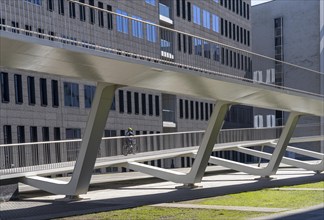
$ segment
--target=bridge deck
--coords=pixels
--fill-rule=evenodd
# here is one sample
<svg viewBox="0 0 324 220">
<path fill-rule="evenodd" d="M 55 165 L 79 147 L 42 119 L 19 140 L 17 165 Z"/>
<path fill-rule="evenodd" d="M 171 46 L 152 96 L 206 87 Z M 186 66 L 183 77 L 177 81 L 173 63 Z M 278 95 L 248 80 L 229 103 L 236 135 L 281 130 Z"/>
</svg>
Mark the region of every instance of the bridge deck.
<svg viewBox="0 0 324 220">
<path fill-rule="evenodd" d="M 210 75 L 191 70 L 135 58 L 120 55 L 111 53 L 106 53 L 98 51 L 51 41 L 28 37 L 7 32 L 0 32 L 0 66 L 11 68 L 16 68 L 26 70 L 79 78 L 99 82 L 105 82 L 119 85 L 156 90 L 169 93 L 187 95 L 215 100 L 220 100 L 257 107 L 309 114 L 320 116 L 324 116 L 324 105 L 323 97 L 290 90 L 285 90 L 222 76 Z"/>
</svg>

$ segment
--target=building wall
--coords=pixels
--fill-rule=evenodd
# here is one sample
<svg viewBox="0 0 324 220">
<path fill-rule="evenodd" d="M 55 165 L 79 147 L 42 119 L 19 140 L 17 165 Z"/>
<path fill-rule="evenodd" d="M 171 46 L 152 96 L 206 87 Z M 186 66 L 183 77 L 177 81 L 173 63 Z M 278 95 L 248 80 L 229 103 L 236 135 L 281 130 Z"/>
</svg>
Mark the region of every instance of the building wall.
<svg viewBox="0 0 324 220">
<path fill-rule="evenodd" d="M 319 52 L 320 44 L 320 34 L 318 28 L 323 19 L 320 18 L 320 0 L 300 1 L 293 2 L 281 0 L 275 0 L 252 7 L 252 37 L 253 41 L 252 50 L 254 52 L 275 58 L 275 30 L 274 19 L 282 17 L 283 21 L 283 44 L 283 61 L 294 64 L 316 71 L 320 71 L 320 63 L 321 56 Z M 283 65 L 284 72 L 283 79 L 283 86 L 300 89 L 309 92 L 320 93 L 321 85 L 320 74 L 290 67 L 287 65 Z M 321 120 L 317 117 L 303 116 L 298 124 L 319 124 Z M 320 133 L 318 125 L 316 128 L 303 130 L 302 132 L 295 132 L 295 135 L 301 136 L 316 135 Z M 274 64 L 260 61 L 256 63 L 254 59 L 253 71 L 260 69 L 264 66 L 269 67 Z M 254 114 L 264 115 L 264 119 L 267 114 L 276 114 L 275 111 L 260 109 L 255 108 Z M 288 117 L 288 113 L 284 113 L 284 122 Z"/>
<path fill-rule="evenodd" d="M 25 141 L 30 142 L 30 126 L 37 126 L 38 141 L 43 141 L 42 130 L 45 126 L 49 128 L 49 140 L 54 140 L 54 128 L 60 128 L 60 139 L 68 139 L 67 129 L 80 129 L 80 138 L 84 132 L 90 108 L 85 108 L 84 85 L 96 86 L 95 82 L 90 82 L 78 79 L 73 79 L 50 75 L 45 73 L 24 71 L 15 69 L 7 69 L 1 67 L 0 71 L 9 75 L 10 102 L 1 102 L 0 115 L 0 143 L 4 143 L 4 126 L 11 126 L 12 143 L 18 142 L 17 131 L 18 126 L 25 126 Z M 68 1 L 64 1 L 64 15 L 58 13 L 58 1 L 54 1 L 54 11 L 46 10 L 49 1 L 43 1 L 41 6 L 24 1 L 24 5 L 15 0 L 1 2 L 6 6 L 0 8 L 0 16 L 9 15 L 15 20 L 4 21 L 8 25 L 12 25 L 12 22 L 18 22 L 20 28 L 25 28 L 25 25 L 31 25 L 32 30 L 37 32 L 40 23 L 48 23 L 42 31 L 47 35 L 52 31 L 54 35 L 68 39 L 81 41 L 85 43 L 116 47 L 116 44 L 120 50 L 136 52 L 139 48 L 140 53 L 152 57 L 161 58 L 159 37 L 162 37 L 158 35 L 155 44 L 132 36 L 131 24 L 128 25 L 128 35 L 117 31 L 116 19 L 113 20 L 113 27 L 109 30 L 107 21 L 108 17 L 104 12 L 104 28 L 98 25 L 98 16 L 96 12 L 94 25 L 89 22 L 90 14 L 89 8 L 85 9 L 86 21 L 80 21 L 80 7 L 75 5 L 75 18 L 70 18 Z M 229 1 L 183 1 L 179 4 L 191 5 L 191 21 L 188 21 L 188 11 L 184 11 L 186 15 L 183 19 L 184 10 L 180 9 L 180 16 L 176 15 L 177 1 L 160 1 L 170 6 L 174 24 L 172 28 L 231 45 L 246 50 L 250 50 L 251 44 L 246 32 L 245 41 L 240 34 L 241 41 L 233 38 L 229 34 L 221 33 L 221 25 L 225 30 L 225 20 L 234 24 L 247 32 L 251 32 L 250 19 L 247 10 L 245 16 L 238 10 L 233 11 L 233 6 L 229 7 Z M 124 130 L 131 126 L 139 134 L 163 132 L 162 94 L 156 91 L 140 90 L 134 88 L 124 87 L 115 92 L 115 110 L 110 111 L 105 130 L 113 131 L 113 135 L 123 135 Z M 174 96 L 171 106 L 176 106 L 175 113 L 176 131 L 201 130 L 205 129 L 215 101 L 198 99 L 191 97 Z M 125 12 L 130 16 L 137 16 L 146 21 L 161 24 L 159 17 L 158 0 L 155 1 L 155 5 L 148 4 L 143 0 L 130 0 L 114 1 L 102 0 L 104 10 L 110 5 L 112 11 L 121 10 Z M 248 63 L 240 69 L 221 63 L 221 59 L 212 63 L 211 59 L 202 55 L 200 62 L 191 62 L 190 65 L 203 67 L 206 63 L 212 64 L 217 71 L 231 72 L 235 75 L 246 76 Z M 79 93 L 79 107 L 69 107 L 64 105 L 64 82 L 77 83 Z M 236 110 L 228 114 L 234 117 L 227 116 L 226 127 L 248 127 L 252 121 L 240 120 L 237 118 L 248 118 L 239 114 L 240 106 L 231 108 Z M 203 9 L 219 17 L 219 31 L 216 32 L 203 26 Z M 23 104 L 15 104 L 15 88 L 14 77 L 15 73 L 22 76 L 23 94 Z M 28 105 L 27 76 L 33 76 L 35 80 L 36 105 Z M 40 105 L 40 88 L 39 81 L 40 77 L 46 79 L 48 103 L 45 107 Z M 174 36 L 174 51 L 175 59 L 180 61 L 191 60 L 188 51 L 178 50 L 176 36 Z M 51 80 L 58 80 L 59 96 L 59 106 L 52 107 Z M 14 8 L 19 7 L 29 10 L 38 15 L 35 17 L 22 18 L 19 14 L 13 15 L 9 9 L 10 7 Z M 193 24 L 193 12 L 192 8 L 195 3 L 201 10 L 201 25 Z M 139 94 L 139 114 L 135 113 L 135 93 Z M 153 114 L 149 113 L 149 95 L 153 96 Z M 250 0 L 236 1 L 245 5 L 245 9 L 250 11 Z M 146 102 L 146 113 L 144 114 L 142 108 L 142 94 L 145 94 Z M 128 113 L 128 91 L 131 95 L 132 110 Z M 123 91 L 123 99 L 124 113 L 120 109 L 121 91 Z M 71 22 L 67 30 L 64 22 L 64 16 Z M 244 114 L 251 115 L 251 108 L 242 107 L 246 110 Z M 52 23 L 57 20 L 56 29 L 51 31 Z M 156 110 L 156 100 L 158 100 L 160 109 Z M 183 102 L 183 112 L 180 111 L 180 102 Z M 241 53 L 242 57 L 249 58 L 246 53 Z M 94 6 L 99 6 L 99 1 L 94 1 Z M 41 8 L 45 9 L 42 13 L 37 12 Z M 134 47 L 134 43 L 140 45 L 142 47 Z M 187 108 L 185 102 L 190 103 Z M 191 102 L 195 103 L 192 109 Z M 193 119 L 191 112 L 195 113 Z M 89 0 L 84 2 L 88 4 Z M 212 26 L 212 17 L 210 21 Z"/>
</svg>

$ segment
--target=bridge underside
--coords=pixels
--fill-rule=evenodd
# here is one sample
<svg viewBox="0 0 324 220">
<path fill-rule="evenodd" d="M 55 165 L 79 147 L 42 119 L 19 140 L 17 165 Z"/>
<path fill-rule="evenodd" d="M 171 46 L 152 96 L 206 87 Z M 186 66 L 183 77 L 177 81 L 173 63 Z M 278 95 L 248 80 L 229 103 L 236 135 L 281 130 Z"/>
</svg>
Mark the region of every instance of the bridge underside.
<svg viewBox="0 0 324 220">
<path fill-rule="evenodd" d="M 198 151 L 193 153 L 194 163 L 189 173 L 180 173 L 150 166 L 135 161 L 128 161 L 120 166 L 145 173 L 164 179 L 188 185 L 192 185 L 201 181 L 208 163 L 214 163 L 237 170 L 265 177 L 275 174 L 283 157 L 299 118 L 303 115 L 309 114 L 319 116 L 324 116 L 323 100 L 318 97 L 295 92 L 277 89 L 219 76 L 198 75 L 195 71 L 180 69 L 176 67 L 117 55 L 104 53 L 62 44 L 58 42 L 52 42 L 44 41 L 43 45 L 38 38 L 34 43 L 32 39 L 0 32 L 0 66 L 7 68 L 13 68 L 81 78 L 98 82 L 96 92 L 85 131 L 81 147 L 71 179 L 68 183 L 37 176 L 32 176 L 21 178 L 22 182 L 56 194 L 73 195 L 79 195 L 87 192 L 91 176 L 94 166 L 103 131 L 114 95 L 116 89 L 122 86 L 129 86 L 157 90 L 168 93 L 189 95 L 215 100 L 216 104 Z M 268 167 L 262 168 L 257 168 L 218 158 L 210 157 L 219 132 L 223 124 L 224 118 L 229 107 L 235 104 L 240 104 L 290 112 L 290 115 L 279 139 L 275 145 L 275 149 L 272 155 L 259 152 L 257 156 L 269 159 Z M 323 170 L 323 155 L 319 155 L 319 163 L 315 165 L 285 159 L 286 162 L 319 172 Z M 247 153 L 256 154 L 255 152 L 245 149 Z M 244 149 L 237 147 L 237 151 L 244 151 Z"/>
</svg>

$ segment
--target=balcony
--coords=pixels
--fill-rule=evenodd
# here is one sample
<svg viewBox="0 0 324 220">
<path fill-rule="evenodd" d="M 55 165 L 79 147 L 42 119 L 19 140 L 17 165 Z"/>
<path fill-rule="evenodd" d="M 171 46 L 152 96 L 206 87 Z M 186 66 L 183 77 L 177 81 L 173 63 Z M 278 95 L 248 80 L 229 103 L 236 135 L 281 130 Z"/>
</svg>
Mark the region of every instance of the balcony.
<svg viewBox="0 0 324 220">
<path fill-rule="evenodd" d="M 170 12 L 170 8 L 167 6 L 161 3 L 159 3 L 159 17 L 160 21 L 162 21 L 168 24 L 173 25 L 173 20 L 171 19 Z"/>
</svg>

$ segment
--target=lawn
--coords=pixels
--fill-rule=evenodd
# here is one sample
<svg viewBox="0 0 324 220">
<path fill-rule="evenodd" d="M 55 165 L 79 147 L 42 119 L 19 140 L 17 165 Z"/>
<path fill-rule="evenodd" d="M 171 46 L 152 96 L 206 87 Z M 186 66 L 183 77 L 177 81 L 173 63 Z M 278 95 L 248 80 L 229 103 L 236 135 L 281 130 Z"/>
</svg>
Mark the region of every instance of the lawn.
<svg viewBox="0 0 324 220">
<path fill-rule="evenodd" d="M 166 208 L 154 207 L 146 206 L 145 207 L 107 212 L 102 212 L 102 213 L 71 217 L 69 218 L 65 218 L 63 219 L 70 220 L 74 219 L 79 220 L 86 220 L 90 219 L 97 220 L 215 220 L 213 219 L 222 220 L 237 220 L 260 216 L 265 215 L 264 213 L 252 212 L 247 212 L 227 210 L 216 210 L 194 209 Z"/>
<path fill-rule="evenodd" d="M 92 219 L 99 220 L 103 220 L 107 219 L 112 220 L 189 220 L 201 220 L 216 219 L 220 220 L 224 219 L 229 220 L 233 219 L 240 220 L 269 215 L 270 213 L 223 210 L 192 209 L 176 208 L 168 208 L 144 206 L 144 207 L 106 212 L 72 217 L 63 219 L 69 220 L 73 219 L 82 220 Z M 257 191 L 246 192 L 204 199 L 183 202 L 188 204 L 211 205 L 234 206 L 269 207 L 267 208 L 284 208 L 295 209 L 307 207 L 320 204 L 324 202 L 324 191 L 315 191 L 311 190 L 303 191 L 297 191 L 293 190 L 289 191 L 282 191 L 274 189 L 265 189 Z M 289 188 L 319 188 L 324 189 L 324 181 L 321 182 L 308 184 L 289 186 Z"/>
<path fill-rule="evenodd" d="M 204 199 L 193 201 L 188 201 L 184 203 L 207 205 L 213 205 L 236 206 L 266 207 L 273 208 L 287 208 L 296 209 L 319 204 L 324 202 L 324 191 L 314 191 L 310 190 L 304 191 L 283 191 L 272 189 L 263 189 L 263 190 L 233 194 L 222 196 Z M 324 180 L 322 182 L 292 186 L 288 188 L 324 188 Z"/>
</svg>

